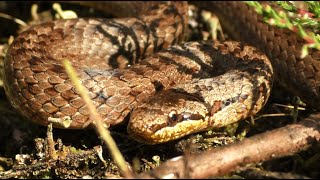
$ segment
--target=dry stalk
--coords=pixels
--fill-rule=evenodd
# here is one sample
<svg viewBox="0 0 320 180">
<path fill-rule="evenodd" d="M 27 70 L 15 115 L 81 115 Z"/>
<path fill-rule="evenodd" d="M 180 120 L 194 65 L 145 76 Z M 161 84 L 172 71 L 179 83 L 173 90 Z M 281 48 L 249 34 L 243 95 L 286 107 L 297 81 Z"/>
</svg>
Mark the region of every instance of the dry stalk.
<svg viewBox="0 0 320 180">
<path fill-rule="evenodd" d="M 102 119 L 98 113 L 89 96 L 88 93 L 87 89 L 78 82 L 80 82 L 78 78 L 77 77 L 76 73 L 70 62 L 66 58 L 64 61 L 63 59 L 63 64 L 69 77 L 82 98 L 85 102 L 89 110 L 91 119 L 93 120 L 93 123 L 98 133 L 106 143 L 109 150 L 113 159 L 119 168 L 121 172 L 124 176 L 126 178 L 133 178 L 133 174 L 132 173 L 126 164 L 126 163 L 114 140 L 113 139 L 110 134 L 110 131 L 106 128 L 104 126 Z"/>
</svg>

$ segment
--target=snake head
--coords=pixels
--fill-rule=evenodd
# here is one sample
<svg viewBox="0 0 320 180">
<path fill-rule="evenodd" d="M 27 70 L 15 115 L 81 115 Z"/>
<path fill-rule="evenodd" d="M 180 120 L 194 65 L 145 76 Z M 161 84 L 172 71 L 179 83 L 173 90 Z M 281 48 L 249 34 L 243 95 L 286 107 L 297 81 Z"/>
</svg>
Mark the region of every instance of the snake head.
<svg viewBox="0 0 320 180">
<path fill-rule="evenodd" d="M 128 124 L 128 133 L 136 140 L 144 143 L 155 144 L 161 143 L 177 139 L 186 135 L 204 130 L 208 126 L 208 122 L 205 121 L 207 109 L 199 100 L 185 94 L 169 90 L 160 92 L 148 101 L 133 110 L 131 114 L 131 118 Z"/>
</svg>

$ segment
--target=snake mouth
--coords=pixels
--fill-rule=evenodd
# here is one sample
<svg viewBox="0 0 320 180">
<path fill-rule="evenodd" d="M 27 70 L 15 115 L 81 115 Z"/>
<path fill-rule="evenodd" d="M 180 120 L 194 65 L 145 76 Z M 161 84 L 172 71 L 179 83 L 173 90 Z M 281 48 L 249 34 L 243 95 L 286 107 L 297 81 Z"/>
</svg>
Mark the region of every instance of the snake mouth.
<svg viewBox="0 0 320 180">
<path fill-rule="evenodd" d="M 155 144 L 164 143 L 169 141 L 178 139 L 190 134 L 202 131 L 208 127 L 208 122 L 203 119 L 198 119 L 200 120 L 187 120 L 177 123 L 173 126 L 167 126 L 163 125 L 156 127 L 158 128 L 152 127 L 154 128 L 152 132 L 148 130 L 130 134 L 138 141 L 149 144 Z"/>
<path fill-rule="evenodd" d="M 174 140 L 193 133 L 198 132 L 205 129 L 208 125 L 208 121 L 205 120 L 205 116 L 197 113 L 188 113 L 184 112 L 179 114 L 172 111 L 168 114 L 163 114 L 155 119 L 151 121 L 147 124 L 146 123 L 139 127 L 136 127 L 135 124 L 128 125 L 128 131 L 131 136 L 137 141 L 149 144 L 155 144 L 164 143 L 168 141 Z M 156 112 L 149 111 L 150 114 L 154 114 Z"/>
<path fill-rule="evenodd" d="M 172 111 L 168 114 L 166 122 L 164 122 L 160 124 L 153 124 L 149 126 L 150 131 L 153 132 L 162 131 L 160 130 L 168 127 L 169 128 L 175 128 L 175 126 L 179 126 L 176 124 L 180 123 L 183 123 L 188 124 L 193 122 L 190 121 L 196 121 L 203 120 L 205 117 L 198 113 L 194 114 L 186 112 L 185 112 L 178 114 L 177 115 L 176 111 Z"/>
</svg>

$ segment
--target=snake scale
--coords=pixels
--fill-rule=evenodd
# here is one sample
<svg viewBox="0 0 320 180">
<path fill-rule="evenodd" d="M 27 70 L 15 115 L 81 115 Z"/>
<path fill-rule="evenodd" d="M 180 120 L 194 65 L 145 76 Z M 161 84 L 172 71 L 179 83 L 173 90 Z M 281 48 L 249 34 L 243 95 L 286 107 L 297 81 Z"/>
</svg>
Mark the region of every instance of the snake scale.
<svg viewBox="0 0 320 180">
<path fill-rule="evenodd" d="M 193 2 L 206 9 L 214 10 L 227 28 L 241 40 L 254 46 L 232 41 L 221 42 L 217 41 L 189 42 L 181 43 L 187 30 L 188 4 L 180 1 L 160 2 L 151 2 L 111 2 L 105 4 L 115 12 L 122 13 L 122 17 L 110 19 L 84 18 L 65 20 L 57 20 L 33 26 L 18 35 L 10 46 L 6 54 L 4 78 L 5 91 L 13 106 L 29 119 L 43 125 L 47 125 L 49 117 L 61 118 L 66 117 L 72 118 L 71 129 L 86 128 L 91 123 L 87 107 L 71 83 L 61 63 L 64 58 L 70 59 L 82 84 L 89 90 L 89 94 L 97 109 L 106 124 L 115 125 L 123 122 L 124 118 L 130 113 L 130 119 L 127 127 L 129 135 L 141 142 L 152 144 L 161 143 L 213 127 L 220 127 L 254 115 L 264 106 L 268 99 L 273 83 L 273 78 L 295 93 L 315 109 L 319 109 L 319 82 L 320 76 L 319 51 L 313 51 L 304 59 L 299 58 L 303 41 L 291 32 L 267 25 L 253 9 L 242 2 Z"/>
</svg>

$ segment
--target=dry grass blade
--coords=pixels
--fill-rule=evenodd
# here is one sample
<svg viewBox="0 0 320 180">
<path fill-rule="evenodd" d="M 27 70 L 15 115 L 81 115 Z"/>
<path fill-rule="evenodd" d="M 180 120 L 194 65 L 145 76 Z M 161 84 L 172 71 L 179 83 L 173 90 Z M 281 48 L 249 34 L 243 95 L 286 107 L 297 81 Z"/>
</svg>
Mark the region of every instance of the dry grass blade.
<svg viewBox="0 0 320 180">
<path fill-rule="evenodd" d="M 111 155 L 114 161 L 115 161 L 123 175 L 127 178 L 133 178 L 132 172 L 128 168 L 124 159 L 116 144 L 112 138 L 109 131 L 104 126 L 101 118 L 91 100 L 88 94 L 88 92 L 86 88 L 79 83 L 79 79 L 77 78 L 76 73 L 71 64 L 67 59 L 63 60 L 63 64 L 69 77 L 82 98 L 85 102 L 88 107 L 93 124 L 95 125 L 96 129 L 109 148 Z"/>
<path fill-rule="evenodd" d="M 27 23 L 26 23 L 23 21 L 19 19 L 9 15 L 8 14 L 0 13 L 0 17 L 3 18 L 7 19 L 12 20 L 18 24 L 22 26 L 28 26 Z"/>
</svg>

